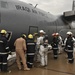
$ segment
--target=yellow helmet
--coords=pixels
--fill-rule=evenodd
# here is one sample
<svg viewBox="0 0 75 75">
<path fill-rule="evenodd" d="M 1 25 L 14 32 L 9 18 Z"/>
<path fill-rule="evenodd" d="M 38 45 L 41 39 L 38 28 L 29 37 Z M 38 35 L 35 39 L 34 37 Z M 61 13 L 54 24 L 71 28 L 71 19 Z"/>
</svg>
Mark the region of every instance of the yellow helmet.
<svg viewBox="0 0 75 75">
<path fill-rule="evenodd" d="M 24 34 L 21 35 L 26 38 L 26 35 Z"/>
<path fill-rule="evenodd" d="M 0 33 L 5 34 L 8 32 L 5 30 L 1 30 L 1 32 Z"/>
<path fill-rule="evenodd" d="M 31 34 L 29 34 L 28 37 L 29 39 L 33 39 L 33 35 Z"/>
</svg>

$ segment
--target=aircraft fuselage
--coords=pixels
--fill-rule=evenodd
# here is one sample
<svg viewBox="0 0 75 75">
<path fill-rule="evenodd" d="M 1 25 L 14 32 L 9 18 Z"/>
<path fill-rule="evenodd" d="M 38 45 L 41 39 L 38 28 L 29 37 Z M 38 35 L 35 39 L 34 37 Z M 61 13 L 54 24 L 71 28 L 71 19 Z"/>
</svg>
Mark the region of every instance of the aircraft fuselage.
<svg viewBox="0 0 75 75">
<path fill-rule="evenodd" d="M 16 38 L 20 37 L 22 33 L 25 33 L 27 36 L 29 33 L 33 33 L 32 34 L 39 31 L 41 29 L 43 29 L 46 33 L 47 34 L 49 35 L 50 41 L 51 39 L 51 34 L 54 32 L 64 33 L 64 30 L 69 29 L 69 27 L 68 23 L 65 23 L 61 18 L 61 17 L 54 16 L 51 14 L 41 10 L 30 5 L 19 1 L 5 0 L 0 0 L 0 30 L 2 29 L 6 29 L 7 31 L 11 31 L 12 33 L 12 37 L 10 41 L 11 44 L 9 45 L 13 46 L 13 44 Z"/>
</svg>

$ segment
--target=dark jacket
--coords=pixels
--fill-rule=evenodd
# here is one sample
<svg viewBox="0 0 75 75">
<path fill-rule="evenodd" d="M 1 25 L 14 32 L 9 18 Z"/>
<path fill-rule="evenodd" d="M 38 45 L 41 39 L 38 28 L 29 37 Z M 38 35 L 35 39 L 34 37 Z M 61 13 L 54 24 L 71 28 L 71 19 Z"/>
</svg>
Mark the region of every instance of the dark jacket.
<svg viewBox="0 0 75 75">
<path fill-rule="evenodd" d="M 52 41 L 52 44 L 51 44 L 53 48 L 58 47 L 59 41 L 58 37 L 54 37 Z"/>
<path fill-rule="evenodd" d="M 6 37 L 1 35 L 0 38 L 0 52 L 4 53 L 3 52 L 5 53 L 9 52 L 8 42 L 7 41 Z"/>
<path fill-rule="evenodd" d="M 35 43 L 33 39 L 27 39 L 27 53 L 35 53 Z"/>
<path fill-rule="evenodd" d="M 73 50 L 73 45 L 74 41 L 73 41 L 72 37 L 68 37 L 66 43 L 66 49 L 71 50 Z"/>
</svg>

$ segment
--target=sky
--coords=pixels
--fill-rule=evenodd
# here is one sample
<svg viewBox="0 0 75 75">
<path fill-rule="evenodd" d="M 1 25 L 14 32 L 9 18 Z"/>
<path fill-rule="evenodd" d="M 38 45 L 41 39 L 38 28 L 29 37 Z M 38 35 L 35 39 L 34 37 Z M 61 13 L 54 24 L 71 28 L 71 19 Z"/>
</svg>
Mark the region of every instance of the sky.
<svg viewBox="0 0 75 75">
<path fill-rule="evenodd" d="M 63 14 L 63 12 L 67 11 L 71 11 L 72 9 L 73 0 L 19 0 L 27 3 L 29 3 L 33 4 L 34 7 L 37 3 L 38 4 L 37 8 L 41 9 L 47 12 L 49 12 L 54 15 L 59 15 Z"/>
</svg>

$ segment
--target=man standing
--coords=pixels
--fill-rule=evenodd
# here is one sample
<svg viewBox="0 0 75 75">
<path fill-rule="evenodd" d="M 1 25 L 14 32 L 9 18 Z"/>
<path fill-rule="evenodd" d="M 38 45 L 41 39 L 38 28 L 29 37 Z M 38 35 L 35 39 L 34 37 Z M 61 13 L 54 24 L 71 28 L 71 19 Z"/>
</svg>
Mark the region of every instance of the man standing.
<svg viewBox="0 0 75 75">
<path fill-rule="evenodd" d="M 16 52 L 16 56 L 17 62 L 16 60 L 17 64 L 17 65 L 20 71 L 22 69 L 21 66 L 20 58 L 21 58 L 24 68 L 24 70 L 31 70 L 27 67 L 25 55 L 27 49 L 26 48 L 26 40 L 23 38 L 26 38 L 24 34 L 19 38 L 17 39 L 16 40 L 14 44 Z"/>
<path fill-rule="evenodd" d="M 35 41 L 34 43 L 33 35 L 31 34 L 28 35 L 27 44 L 27 64 L 29 68 L 32 68 L 34 60 L 35 50 Z"/>
<path fill-rule="evenodd" d="M 7 40 L 6 36 L 7 32 L 6 30 L 1 30 L 0 34 L 1 32 L 0 41 L 0 68 L 2 72 L 8 72 L 7 67 L 7 59 L 9 51 L 8 43 Z"/>
<path fill-rule="evenodd" d="M 58 48 L 59 40 L 56 33 L 53 33 L 52 35 L 53 37 L 52 42 L 51 46 L 52 45 L 53 52 L 54 56 L 54 59 L 57 59 L 58 57 Z"/>
<path fill-rule="evenodd" d="M 74 61 L 73 54 L 73 45 L 75 40 L 72 35 L 72 32 L 68 31 L 70 32 L 67 32 L 67 37 L 64 42 L 66 51 L 67 51 L 68 58 L 68 62 L 71 63 L 75 62 Z"/>
<path fill-rule="evenodd" d="M 38 49 L 37 56 L 37 62 L 38 62 L 42 61 L 40 60 L 41 56 L 40 58 L 40 52 L 39 54 L 40 46 L 43 44 L 44 40 L 43 42 L 45 32 L 43 31 L 45 30 L 40 30 L 39 33 L 40 35 L 38 39 L 37 37 L 37 41 L 36 44 Z"/>
</svg>

